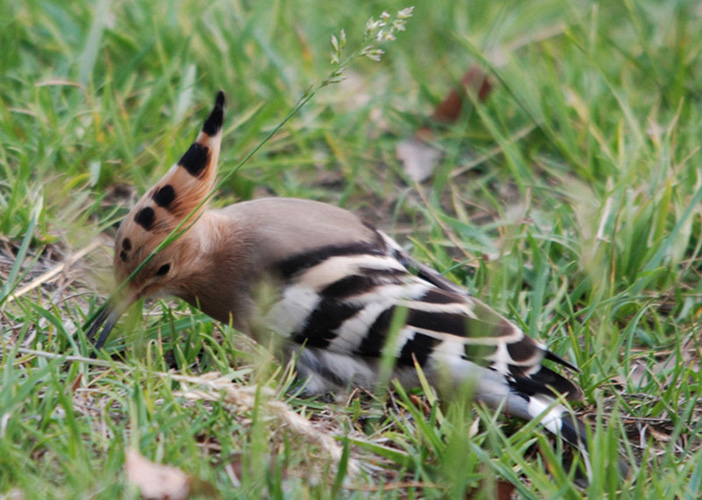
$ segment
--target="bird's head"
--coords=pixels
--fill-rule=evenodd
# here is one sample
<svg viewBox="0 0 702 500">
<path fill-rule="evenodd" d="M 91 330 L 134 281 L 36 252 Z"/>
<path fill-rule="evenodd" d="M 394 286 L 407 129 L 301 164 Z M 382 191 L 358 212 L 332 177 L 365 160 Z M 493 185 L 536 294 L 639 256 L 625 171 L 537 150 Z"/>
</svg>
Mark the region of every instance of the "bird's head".
<svg viewBox="0 0 702 500">
<path fill-rule="evenodd" d="M 104 323 L 104 328 L 95 345 L 100 348 L 121 315 L 134 302 L 144 297 L 175 295 L 192 273 L 190 266 L 194 261 L 200 245 L 189 229 L 196 221 L 204 209 L 205 202 L 213 187 L 216 176 L 216 167 L 220 149 L 224 107 L 224 94 L 220 91 L 216 97 L 214 107 L 196 140 L 181 158 L 154 187 L 145 193 L 123 221 L 116 237 L 113 263 L 115 276 L 119 290 L 93 320 L 86 336 L 91 340 Z"/>
</svg>

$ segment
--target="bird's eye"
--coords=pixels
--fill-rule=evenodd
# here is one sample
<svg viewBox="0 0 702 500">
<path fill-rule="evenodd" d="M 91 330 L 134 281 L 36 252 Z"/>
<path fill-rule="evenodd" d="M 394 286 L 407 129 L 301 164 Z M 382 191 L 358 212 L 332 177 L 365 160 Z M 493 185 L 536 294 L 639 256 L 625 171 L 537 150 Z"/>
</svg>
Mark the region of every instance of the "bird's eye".
<svg viewBox="0 0 702 500">
<path fill-rule="evenodd" d="M 163 276 L 167 274 L 170 270 L 171 265 L 168 263 L 163 265 L 157 270 L 156 275 L 157 276 Z"/>
</svg>

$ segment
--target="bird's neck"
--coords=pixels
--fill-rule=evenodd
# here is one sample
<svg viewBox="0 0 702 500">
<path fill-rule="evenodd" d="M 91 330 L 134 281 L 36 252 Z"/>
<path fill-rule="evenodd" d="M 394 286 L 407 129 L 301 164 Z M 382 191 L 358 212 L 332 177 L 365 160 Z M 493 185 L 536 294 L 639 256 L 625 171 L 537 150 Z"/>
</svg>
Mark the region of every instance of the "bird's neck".
<svg viewBox="0 0 702 500">
<path fill-rule="evenodd" d="M 235 220 L 231 218 L 222 217 L 217 211 L 208 210 L 204 212 L 186 234 L 188 248 L 183 253 L 183 258 L 188 260 L 187 269 L 178 285 L 177 295 L 215 319 L 224 323 L 230 323 L 232 317 L 236 319 L 234 326 L 241 330 L 247 330 L 247 312 L 250 307 L 248 303 L 248 287 L 253 277 L 252 253 Z"/>
</svg>

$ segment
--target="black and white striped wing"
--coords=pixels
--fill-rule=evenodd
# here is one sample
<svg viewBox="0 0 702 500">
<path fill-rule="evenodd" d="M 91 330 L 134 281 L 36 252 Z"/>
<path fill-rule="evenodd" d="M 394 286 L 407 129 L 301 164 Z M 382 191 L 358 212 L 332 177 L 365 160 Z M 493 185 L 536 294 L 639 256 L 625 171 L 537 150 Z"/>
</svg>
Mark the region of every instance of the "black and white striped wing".
<svg viewBox="0 0 702 500">
<path fill-rule="evenodd" d="M 395 357 L 398 369 L 414 367 L 416 361 L 428 375 L 448 374 L 458 380 L 475 377 L 484 391 L 496 390 L 502 397 L 505 389 L 528 395 L 561 393 L 570 398 L 578 398 L 582 391 L 574 384 L 540 364 L 545 357 L 567 365 L 500 315 L 431 269 L 411 262 L 394 241 L 383 234 L 378 243 L 347 244 L 322 247 L 287 259 L 278 266 L 284 285 L 280 299 L 267 314 L 267 322 L 275 330 L 318 356 L 314 360 L 317 369 L 339 385 L 372 379 L 373 362 L 388 352 Z M 395 315 L 404 315 L 403 325 L 392 340 L 388 338 Z M 416 276 L 408 270 L 408 266 L 418 268 Z M 341 363 L 343 356 L 354 361 L 350 363 Z M 497 382 L 501 387 L 491 388 Z"/>
</svg>

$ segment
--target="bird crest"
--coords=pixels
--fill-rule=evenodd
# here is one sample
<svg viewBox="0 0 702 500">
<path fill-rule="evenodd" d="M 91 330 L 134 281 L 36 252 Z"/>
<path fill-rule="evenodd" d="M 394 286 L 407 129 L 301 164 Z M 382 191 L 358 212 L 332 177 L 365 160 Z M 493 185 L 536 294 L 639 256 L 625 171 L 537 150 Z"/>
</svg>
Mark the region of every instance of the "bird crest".
<svg viewBox="0 0 702 500">
<path fill-rule="evenodd" d="M 193 223 L 205 208 L 207 197 L 213 189 L 216 177 L 216 168 L 220 150 L 222 136 L 221 131 L 224 115 L 224 93 L 220 91 L 216 97 L 213 109 L 208 117 L 195 141 L 180 159 L 151 189 L 146 192 L 132 209 L 121 225 L 116 238 L 114 259 L 115 269 L 122 271 L 117 279 L 125 279 L 188 215 Z"/>
</svg>

